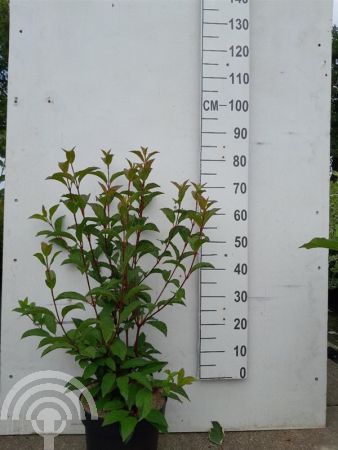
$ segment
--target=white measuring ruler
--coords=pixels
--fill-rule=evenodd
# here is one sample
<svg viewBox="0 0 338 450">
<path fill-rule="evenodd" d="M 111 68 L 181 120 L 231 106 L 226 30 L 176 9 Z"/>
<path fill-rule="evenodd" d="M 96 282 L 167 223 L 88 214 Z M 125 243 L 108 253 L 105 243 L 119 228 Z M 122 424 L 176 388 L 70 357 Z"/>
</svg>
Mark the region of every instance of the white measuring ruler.
<svg viewBox="0 0 338 450">
<path fill-rule="evenodd" d="M 209 222 L 206 233 L 211 241 L 203 245 L 201 260 L 214 264 L 214 269 L 202 269 L 200 275 L 200 326 L 199 371 L 200 379 L 243 379 L 247 377 L 248 277 L 248 175 L 249 125 L 249 86 L 250 82 L 249 63 L 250 48 L 249 43 L 249 0 L 202 0 L 201 117 L 201 183 L 207 183 L 207 195 L 218 202 L 219 214 Z"/>
</svg>

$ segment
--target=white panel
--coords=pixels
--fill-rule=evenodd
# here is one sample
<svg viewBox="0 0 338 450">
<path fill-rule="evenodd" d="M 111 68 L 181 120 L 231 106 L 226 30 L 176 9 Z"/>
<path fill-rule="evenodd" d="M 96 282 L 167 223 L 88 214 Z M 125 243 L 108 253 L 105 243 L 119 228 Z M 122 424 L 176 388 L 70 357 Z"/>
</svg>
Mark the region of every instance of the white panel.
<svg viewBox="0 0 338 450">
<path fill-rule="evenodd" d="M 37 250 L 38 242 L 32 238 L 39 225 L 26 219 L 44 203 L 51 204 L 58 194 L 56 187 L 44 180 L 61 157 L 60 147 L 78 146 L 81 163 L 92 165 L 101 147 L 114 149 L 119 166 L 128 150 L 145 144 L 161 151 L 157 164 L 158 176 L 169 200 L 171 193 L 170 180 L 199 179 L 200 2 L 196 0 L 116 0 L 112 8 L 112 1 L 40 0 L 11 0 L 11 38 L 8 145 L 1 356 L 1 395 L 5 395 L 11 385 L 27 373 L 43 368 L 61 368 L 77 371 L 71 359 L 58 352 L 41 360 L 29 340 L 20 341 L 19 336 L 28 324 L 11 312 L 18 299 L 27 296 L 42 303 L 48 303 L 41 270 L 31 255 Z M 297 248 L 314 235 L 327 235 L 328 207 L 330 57 L 331 0 L 251 0 L 251 99 L 249 199 L 249 267 L 249 351 L 247 380 L 197 382 L 190 390 L 191 403 L 168 405 L 167 414 L 172 431 L 204 431 L 210 428 L 210 420 L 218 420 L 228 429 L 249 429 L 319 427 L 325 425 L 326 385 L 326 324 L 327 256 L 324 251 L 307 251 Z M 169 311 L 164 315 L 169 324 L 169 339 L 156 338 L 172 368 L 185 367 L 189 373 L 197 374 L 198 358 L 196 347 L 198 336 L 198 280 L 196 275 L 187 291 L 188 307 Z M 28 429 L 24 423 L 0 424 L 1 433 L 21 433 Z M 65 289 L 72 286 L 71 277 L 64 276 Z M 70 424 L 70 433 L 82 430 L 75 424 Z"/>
</svg>

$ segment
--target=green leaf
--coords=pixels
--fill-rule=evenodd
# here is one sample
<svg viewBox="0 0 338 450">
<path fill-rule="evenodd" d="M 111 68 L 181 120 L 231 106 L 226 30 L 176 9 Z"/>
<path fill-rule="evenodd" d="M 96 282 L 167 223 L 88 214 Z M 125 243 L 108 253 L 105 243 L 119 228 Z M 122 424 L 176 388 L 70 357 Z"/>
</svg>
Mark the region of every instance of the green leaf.
<svg viewBox="0 0 338 450">
<path fill-rule="evenodd" d="M 123 322 L 126 320 L 127 320 L 131 313 L 141 305 L 141 301 L 137 300 L 125 307 L 120 315 L 120 321 Z"/>
<path fill-rule="evenodd" d="M 85 296 L 84 296 L 79 293 L 72 291 L 67 291 L 59 294 L 56 298 L 56 300 L 67 299 L 71 299 L 83 301 L 85 302 L 86 300 Z"/>
<path fill-rule="evenodd" d="M 97 203 L 91 203 L 90 205 L 95 215 L 97 216 L 101 223 L 106 223 L 107 221 L 107 219 L 104 208 L 101 205 Z"/>
<path fill-rule="evenodd" d="M 146 420 L 153 424 L 159 431 L 163 432 L 167 432 L 168 430 L 168 425 L 163 413 L 161 411 L 153 409 L 148 415 L 147 414 Z"/>
<path fill-rule="evenodd" d="M 78 177 L 79 181 L 80 181 L 86 176 L 90 174 L 92 174 L 96 172 L 99 168 L 97 167 L 87 167 L 87 168 L 76 172 L 76 176 Z"/>
<path fill-rule="evenodd" d="M 53 232 L 49 230 L 43 230 L 39 231 L 36 235 L 37 237 L 42 236 L 46 236 L 51 237 L 49 236 L 53 235 Z"/>
<path fill-rule="evenodd" d="M 28 330 L 22 334 L 21 339 L 26 338 L 24 337 L 35 336 L 44 337 L 48 337 L 50 336 L 48 332 L 47 331 L 40 328 L 36 328 Z"/>
<path fill-rule="evenodd" d="M 84 272 L 85 269 L 81 252 L 79 249 L 72 249 L 69 253 L 69 257 L 63 261 L 61 265 L 70 264 L 74 265 L 75 266 L 82 272 Z"/>
<path fill-rule="evenodd" d="M 55 205 L 50 208 L 49 209 L 49 217 L 51 221 L 55 213 L 59 207 L 61 205 L 57 204 Z"/>
<path fill-rule="evenodd" d="M 190 400 L 189 397 L 183 388 L 177 385 L 172 385 L 171 389 L 175 392 L 188 400 Z"/>
<path fill-rule="evenodd" d="M 108 412 L 105 416 L 103 423 L 103 426 L 109 425 L 114 423 L 119 422 L 125 418 L 129 415 L 129 412 L 124 410 L 115 410 Z"/>
<path fill-rule="evenodd" d="M 139 358 L 134 358 L 128 360 L 121 365 L 122 368 L 125 369 L 140 367 L 142 367 L 147 365 L 151 362 L 150 361 L 145 359 Z"/>
<path fill-rule="evenodd" d="M 191 271 L 191 273 L 199 269 L 208 268 L 212 269 L 213 268 L 214 268 L 213 264 L 206 262 L 200 262 L 193 266 L 193 267 Z"/>
<path fill-rule="evenodd" d="M 112 309 L 112 305 L 104 305 L 104 306 L 100 314 L 100 325 L 102 332 L 104 338 L 107 343 L 112 336 L 115 330 L 115 326 L 112 315 L 111 316 Z"/>
<path fill-rule="evenodd" d="M 48 244 L 44 242 L 42 242 L 41 245 L 41 249 L 42 253 L 45 257 L 49 256 L 50 252 L 51 253 L 53 246 L 52 244 Z"/>
<path fill-rule="evenodd" d="M 124 301 L 126 301 L 132 298 L 137 298 L 139 293 L 150 290 L 150 287 L 146 285 L 142 284 L 137 286 L 136 286 L 129 290 L 126 294 L 124 298 Z"/>
<path fill-rule="evenodd" d="M 162 269 L 163 270 L 160 270 L 161 273 L 164 280 L 167 281 L 169 280 L 171 273 L 171 271 Z"/>
<path fill-rule="evenodd" d="M 83 374 L 83 378 L 86 379 L 90 378 L 95 374 L 98 367 L 97 364 L 93 363 L 90 363 L 85 369 Z"/>
<path fill-rule="evenodd" d="M 143 374 L 139 372 L 133 372 L 129 374 L 129 377 L 134 380 L 151 391 L 152 390 L 152 386 L 150 382 L 147 377 Z"/>
<path fill-rule="evenodd" d="M 112 344 L 110 349 L 112 353 L 113 354 L 117 356 L 122 360 L 124 360 L 126 356 L 127 352 L 127 347 L 125 343 L 118 338 L 116 338 Z"/>
<path fill-rule="evenodd" d="M 85 319 L 87 320 L 82 320 L 78 318 L 72 318 L 72 320 L 78 330 L 82 332 L 83 331 L 93 325 L 97 323 L 97 320 L 93 318 Z"/>
<path fill-rule="evenodd" d="M 190 385 L 196 381 L 198 380 L 195 377 L 191 376 L 186 376 L 188 377 L 184 377 L 181 381 L 180 379 L 180 386 L 189 385 Z"/>
<path fill-rule="evenodd" d="M 129 379 L 127 376 L 123 376 L 116 379 L 117 385 L 121 395 L 127 402 L 128 398 L 128 391 Z"/>
<path fill-rule="evenodd" d="M 312 249 L 315 248 L 322 248 L 329 249 L 334 251 L 338 251 L 338 240 L 336 239 L 316 238 L 314 238 L 309 242 L 301 246 L 300 248 Z"/>
<path fill-rule="evenodd" d="M 184 198 L 185 195 L 189 188 L 188 179 L 181 184 L 175 182 L 171 182 L 178 188 L 178 202 L 181 203 Z"/>
<path fill-rule="evenodd" d="M 220 422 L 214 421 L 212 421 L 212 427 L 210 431 L 208 436 L 210 441 L 215 444 L 218 445 L 222 445 L 222 444 L 224 440 L 224 433 L 223 429 L 219 423 Z"/>
<path fill-rule="evenodd" d="M 151 320 L 147 322 L 150 325 L 154 327 L 164 334 L 166 337 L 167 335 L 167 325 L 163 322 L 159 320 Z"/>
<path fill-rule="evenodd" d="M 45 274 L 46 276 L 45 282 L 48 288 L 52 289 L 55 287 L 56 281 L 56 275 L 54 271 L 52 270 L 46 270 Z"/>
<path fill-rule="evenodd" d="M 30 306 L 33 307 L 34 307 L 34 312 L 35 312 L 47 315 L 52 315 L 50 316 L 55 317 L 53 312 L 49 309 L 45 307 L 40 306 L 36 306 L 35 303 L 31 303 Z"/>
<path fill-rule="evenodd" d="M 154 243 L 148 240 L 140 240 L 136 247 L 136 253 L 137 253 L 141 256 L 148 254 L 150 254 L 155 257 L 157 257 L 159 253 L 159 249 L 154 245 Z"/>
<path fill-rule="evenodd" d="M 111 358 L 106 358 L 105 361 L 106 366 L 110 368 L 112 371 L 116 371 L 116 365 L 115 361 Z"/>
<path fill-rule="evenodd" d="M 169 221 L 173 224 L 174 224 L 175 220 L 175 214 L 173 210 L 169 208 L 161 208 L 161 210 L 166 216 Z"/>
<path fill-rule="evenodd" d="M 52 344 L 54 340 L 54 336 L 47 336 L 49 337 L 45 337 L 41 339 L 37 348 L 41 348 L 45 346 L 45 345 Z"/>
<path fill-rule="evenodd" d="M 144 203 L 145 207 L 149 205 L 152 200 L 156 197 L 160 195 L 163 195 L 163 192 L 157 191 L 149 194 L 144 197 Z"/>
<path fill-rule="evenodd" d="M 46 216 L 45 218 L 43 215 L 39 214 L 34 214 L 30 216 L 29 219 L 35 219 L 40 220 L 46 222 L 47 222 Z"/>
<path fill-rule="evenodd" d="M 66 160 L 65 162 L 59 162 L 58 165 L 60 169 L 64 174 L 68 173 L 69 168 L 69 164 Z"/>
<path fill-rule="evenodd" d="M 81 350 L 81 355 L 86 356 L 90 358 L 94 358 L 96 355 L 96 351 L 95 347 L 92 346 L 88 346 Z"/>
<path fill-rule="evenodd" d="M 115 374 L 111 373 L 108 373 L 103 376 L 101 384 L 101 388 L 102 396 L 104 397 L 109 393 L 111 392 L 114 386 L 116 378 Z"/>
<path fill-rule="evenodd" d="M 56 173 L 54 173 L 54 174 L 46 178 L 48 180 L 53 180 L 58 181 L 63 184 L 67 186 L 67 184 L 65 180 L 65 178 L 69 178 L 66 176 L 67 175 L 60 172 Z"/>
<path fill-rule="evenodd" d="M 71 164 L 75 161 L 75 147 L 70 150 L 67 150 L 63 149 L 66 155 L 67 162 Z"/>
<path fill-rule="evenodd" d="M 102 296 L 104 296 L 108 298 L 113 298 L 115 297 L 115 293 L 107 289 L 98 287 L 96 288 L 94 288 L 89 291 L 89 295 Z"/>
<path fill-rule="evenodd" d="M 164 261 L 164 264 L 170 264 L 175 266 L 181 268 L 183 272 L 186 272 L 186 267 L 182 264 L 178 261 L 180 260 L 176 260 L 170 259 L 172 260 L 168 260 Z"/>
<path fill-rule="evenodd" d="M 56 252 L 55 252 L 51 259 L 50 264 L 52 265 L 55 259 L 58 255 L 62 253 L 62 251 L 58 251 Z"/>
<path fill-rule="evenodd" d="M 203 242 L 199 235 L 194 235 L 189 237 L 188 241 L 193 251 L 198 251 L 201 246 Z"/>
<path fill-rule="evenodd" d="M 180 252 L 175 244 L 172 243 L 174 242 L 170 242 L 170 245 L 173 249 L 175 253 L 176 260 L 180 260 Z M 175 227 L 178 228 L 180 227 Z"/>
<path fill-rule="evenodd" d="M 41 263 L 42 264 L 45 266 L 46 266 L 46 262 L 44 257 L 42 253 L 35 253 L 34 255 Z"/>
<path fill-rule="evenodd" d="M 63 318 L 71 311 L 77 309 L 85 310 L 85 307 L 83 303 L 78 303 L 74 304 L 68 305 L 63 308 L 61 313 Z"/>
<path fill-rule="evenodd" d="M 142 228 L 142 231 L 152 231 L 159 232 L 159 231 L 158 227 L 153 223 L 149 222 L 145 224 L 144 224 Z"/>
<path fill-rule="evenodd" d="M 62 348 L 64 348 L 57 344 L 53 345 L 51 345 L 44 350 L 41 355 L 41 357 L 42 357 L 54 350 Z"/>
<path fill-rule="evenodd" d="M 185 243 L 188 242 L 189 237 L 191 233 L 191 230 L 188 228 L 184 226 L 179 226 L 179 227 L 178 231 L 182 239 Z"/>
<path fill-rule="evenodd" d="M 179 403 L 183 403 L 179 396 L 173 393 L 170 393 L 170 392 L 166 394 L 168 398 L 171 398 L 175 400 L 181 402 Z"/>
<path fill-rule="evenodd" d="M 185 290 L 183 288 L 179 288 L 176 292 L 173 299 L 173 303 L 183 304 L 184 305 L 185 294 Z"/>
<path fill-rule="evenodd" d="M 142 389 L 137 392 L 136 397 L 136 405 L 140 412 L 140 418 L 142 419 L 146 417 L 150 412 L 152 408 L 152 392 L 146 389 Z"/>
<path fill-rule="evenodd" d="M 168 363 L 167 362 L 163 362 L 155 361 L 150 363 L 144 368 L 142 368 L 142 375 L 152 374 L 156 372 L 160 372 Z"/>
<path fill-rule="evenodd" d="M 56 220 L 54 224 L 54 229 L 55 227 L 56 232 L 61 232 L 62 230 L 63 221 L 65 216 L 62 216 L 57 219 Z"/>
<path fill-rule="evenodd" d="M 109 149 L 109 151 L 106 151 L 102 150 L 103 157 L 101 158 L 104 163 L 108 166 L 110 165 L 112 161 L 114 156 Z"/>
<path fill-rule="evenodd" d="M 40 345 L 42 341 L 48 341 L 52 344 L 51 347 L 53 347 L 50 351 L 56 349 L 68 349 L 73 348 L 73 345 L 64 337 L 53 337 L 49 338 L 43 338 L 40 342 L 38 348 L 42 347 L 43 345 Z M 45 345 L 49 343 L 47 342 L 43 344 Z M 47 354 L 48 352 L 48 351 L 46 352 Z"/>
<path fill-rule="evenodd" d="M 56 327 L 57 329 L 56 320 L 54 316 L 55 315 L 50 314 L 46 314 L 44 317 L 44 323 L 49 331 L 54 334 L 56 333 Z"/>
<path fill-rule="evenodd" d="M 129 416 L 121 420 L 121 435 L 123 442 L 126 442 L 132 435 L 138 422 L 136 418 L 132 416 Z"/>
<path fill-rule="evenodd" d="M 115 399 L 104 403 L 103 409 L 107 411 L 112 410 L 119 410 L 123 408 L 124 406 L 124 402 L 118 399 Z"/>
<path fill-rule="evenodd" d="M 129 410 L 135 405 L 135 401 L 137 392 L 142 388 L 135 383 L 130 383 L 128 387 L 128 393 L 127 406 Z"/>
</svg>

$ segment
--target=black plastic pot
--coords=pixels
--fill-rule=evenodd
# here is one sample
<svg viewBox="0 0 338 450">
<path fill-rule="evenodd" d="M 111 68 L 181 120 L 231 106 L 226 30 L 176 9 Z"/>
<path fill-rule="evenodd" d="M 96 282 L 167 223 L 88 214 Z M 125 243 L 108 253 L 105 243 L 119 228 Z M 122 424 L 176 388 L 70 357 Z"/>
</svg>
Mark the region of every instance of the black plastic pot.
<svg viewBox="0 0 338 450">
<path fill-rule="evenodd" d="M 91 415 L 85 412 L 86 419 L 82 421 L 85 427 L 86 435 L 86 442 L 87 450 L 157 450 L 159 431 L 148 422 L 142 420 L 136 427 L 134 435 L 127 444 L 123 444 L 120 434 L 118 424 L 109 425 L 102 427 L 103 419 L 91 420 Z"/>
</svg>

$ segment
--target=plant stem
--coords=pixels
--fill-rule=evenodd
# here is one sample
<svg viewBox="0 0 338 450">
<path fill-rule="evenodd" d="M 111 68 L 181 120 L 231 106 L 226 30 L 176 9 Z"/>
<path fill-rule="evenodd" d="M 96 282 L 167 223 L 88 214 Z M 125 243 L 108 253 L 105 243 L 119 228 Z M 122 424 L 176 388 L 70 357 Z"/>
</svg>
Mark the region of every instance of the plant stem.
<svg viewBox="0 0 338 450">
<path fill-rule="evenodd" d="M 61 319 L 56 303 L 56 299 L 55 295 L 54 290 L 53 288 L 50 288 L 50 290 L 53 302 L 54 308 L 56 315 L 58 323 L 60 326 L 64 335 L 73 346 L 79 351 L 79 349 L 77 345 L 69 336 L 67 332 L 64 327 L 63 323 L 63 319 Z M 50 267 L 47 260 L 46 270 L 48 274 L 49 277 L 50 275 Z"/>
<path fill-rule="evenodd" d="M 95 265 L 95 267 L 96 271 L 100 279 L 100 281 L 102 281 L 99 264 L 94 252 L 91 239 L 91 235 L 88 233 L 84 233 L 87 239 L 92 257 L 92 260 L 93 270 Z M 76 178 L 74 167 L 72 163 L 71 162 L 71 167 L 74 179 L 73 183 L 76 189 L 77 194 L 80 196 L 80 186 Z M 85 219 L 85 212 L 84 208 L 80 207 L 81 215 L 82 213 L 82 218 Z M 69 194 L 72 194 L 71 190 Z"/>
</svg>

